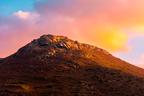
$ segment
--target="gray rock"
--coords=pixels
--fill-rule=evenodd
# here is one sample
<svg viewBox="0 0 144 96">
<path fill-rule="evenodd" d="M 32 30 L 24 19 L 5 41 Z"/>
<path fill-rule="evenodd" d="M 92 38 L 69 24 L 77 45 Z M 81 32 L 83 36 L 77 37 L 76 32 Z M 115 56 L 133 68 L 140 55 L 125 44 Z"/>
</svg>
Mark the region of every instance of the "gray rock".
<svg viewBox="0 0 144 96">
<path fill-rule="evenodd" d="M 39 39 L 38 42 L 39 45 L 42 46 L 46 46 L 50 45 L 50 41 L 49 43 L 46 39 Z"/>
</svg>

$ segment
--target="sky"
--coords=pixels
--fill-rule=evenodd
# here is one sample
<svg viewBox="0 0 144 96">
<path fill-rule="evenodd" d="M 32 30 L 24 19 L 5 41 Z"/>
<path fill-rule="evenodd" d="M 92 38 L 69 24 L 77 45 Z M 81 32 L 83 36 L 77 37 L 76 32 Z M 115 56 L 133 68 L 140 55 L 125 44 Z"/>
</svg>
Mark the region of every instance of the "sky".
<svg viewBox="0 0 144 96">
<path fill-rule="evenodd" d="M 144 43 L 143 45 L 144 39 L 144 0 L 0 0 L 0 57 L 3 58 L 8 56 L 16 52 L 20 48 L 34 39 L 44 34 L 64 35 L 74 40 L 77 40 L 81 42 L 90 44 L 104 49 L 108 51 L 114 55 L 120 58 L 137 66 L 144 68 Z"/>
</svg>

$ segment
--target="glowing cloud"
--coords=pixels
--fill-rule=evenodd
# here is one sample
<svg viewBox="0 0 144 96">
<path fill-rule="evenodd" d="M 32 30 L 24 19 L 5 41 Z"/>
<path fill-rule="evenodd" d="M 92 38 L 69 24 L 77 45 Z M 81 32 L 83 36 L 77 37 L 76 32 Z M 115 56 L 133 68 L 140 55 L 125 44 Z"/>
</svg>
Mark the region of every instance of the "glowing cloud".
<svg viewBox="0 0 144 96">
<path fill-rule="evenodd" d="M 13 14 L 16 16 L 22 19 L 28 19 L 30 17 L 30 13 L 29 12 L 25 12 L 20 10 L 21 11 L 19 11 Z"/>
<path fill-rule="evenodd" d="M 29 12 L 18 10 L 20 11 L 15 12 L 14 15 L 15 16 L 19 18 L 24 20 L 35 19 L 39 17 L 40 15 L 37 13 L 32 12 L 34 13 L 30 12 Z"/>
<path fill-rule="evenodd" d="M 100 33 L 96 36 L 97 40 L 96 42 L 98 42 L 98 46 L 99 45 L 104 48 L 112 52 L 117 51 L 127 51 L 126 44 L 128 39 L 127 35 L 123 33 L 118 30 L 119 31 L 115 30 L 107 30 L 105 31 Z"/>
<path fill-rule="evenodd" d="M 47 34 L 50 33 L 59 35 L 65 35 L 73 39 L 75 39 L 82 42 L 88 43 L 104 48 L 112 52 L 118 51 L 118 52 L 127 50 L 127 42 L 131 34 L 129 36 L 129 32 L 123 30 L 128 29 L 134 31 L 139 29 L 140 31 L 144 30 L 142 27 L 136 27 L 133 30 L 134 26 L 144 25 L 144 11 L 143 13 L 144 7 L 143 8 L 144 1 L 142 0 L 51 0 L 53 1 L 48 0 L 44 0 L 44 2 L 39 2 L 42 0 L 36 0 L 34 7 L 36 9 L 30 12 L 20 10 L 16 12 L 11 16 L 7 17 L 4 18 L 0 16 L 0 42 L 3 46 L 0 50 L 8 54 L 6 48 L 8 48 L 9 46 L 9 54 L 16 51 L 17 50 L 11 49 L 8 43 L 8 42 L 13 41 L 19 41 L 19 39 L 23 38 L 17 46 L 15 43 L 12 43 L 12 47 L 16 46 L 16 48 L 14 49 L 17 49 L 29 41 L 34 38 L 36 38 L 43 34 Z M 9 37 L 9 40 L 4 39 Z"/>
<path fill-rule="evenodd" d="M 94 45 L 101 47 L 111 52 L 115 52 L 128 51 L 129 48 L 127 46 L 128 38 L 128 34 L 126 33 L 121 31 L 120 29 L 112 27 L 113 26 L 106 26 L 108 27 L 102 26 L 100 27 L 99 25 L 99 28 L 92 26 L 94 25 L 89 25 L 90 27 L 89 26 L 87 30 L 87 27 L 82 27 L 82 29 L 83 31 L 79 33 L 80 38 L 83 38 L 82 42 L 86 42 L 91 44 Z"/>
</svg>

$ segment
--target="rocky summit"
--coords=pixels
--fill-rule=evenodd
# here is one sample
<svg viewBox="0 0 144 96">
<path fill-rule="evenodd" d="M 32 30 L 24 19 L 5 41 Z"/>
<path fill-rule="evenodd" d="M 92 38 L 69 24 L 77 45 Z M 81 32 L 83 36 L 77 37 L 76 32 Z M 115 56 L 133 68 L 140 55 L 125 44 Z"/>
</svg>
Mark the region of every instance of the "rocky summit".
<svg viewBox="0 0 144 96">
<path fill-rule="evenodd" d="M 74 41 L 66 37 L 62 36 L 57 36 L 48 34 L 50 35 L 44 35 L 39 38 L 34 40 L 25 46 L 21 48 L 14 54 L 6 58 L 0 59 L 0 96 L 144 96 L 144 70 L 128 63 L 120 59 L 115 57 L 108 52 L 100 48 L 86 44 L 80 43 L 78 41 Z"/>
</svg>

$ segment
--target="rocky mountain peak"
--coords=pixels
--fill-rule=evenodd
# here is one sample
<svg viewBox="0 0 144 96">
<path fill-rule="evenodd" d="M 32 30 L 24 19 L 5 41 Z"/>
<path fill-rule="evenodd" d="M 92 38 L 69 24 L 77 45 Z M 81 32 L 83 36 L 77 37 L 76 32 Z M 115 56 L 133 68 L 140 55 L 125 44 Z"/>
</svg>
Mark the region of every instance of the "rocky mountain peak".
<svg viewBox="0 0 144 96">
<path fill-rule="evenodd" d="M 104 54 L 111 55 L 108 52 L 100 48 L 97 48 L 97 47 L 86 44 L 80 43 L 77 41 L 72 40 L 64 36 L 59 36 L 48 34 L 49 35 L 44 35 L 37 39 L 35 39 L 31 42 L 25 46 L 20 49 L 16 54 L 18 56 L 36 56 L 47 55 L 48 57 L 57 55 L 58 54 L 69 54 L 78 56 L 82 57 L 80 56 L 87 56 L 85 57 L 93 55 L 93 53 L 99 53 L 97 52 Z"/>
<path fill-rule="evenodd" d="M 50 35 L 44 35 L 42 36 L 37 40 L 39 45 L 41 46 L 45 46 L 56 43 L 64 43 L 66 39 L 67 40 L 69 38 L 62 36 L 56 36 L 52 35 L 48 34 Z"/>
<path fill-rule="evenodd" d="M 71 43 L 69 42 L 73 42 L 66 37 L 62 36 L 56 36 L 52 35 L 48 34 L 50 35 L 44 35 L 42 36 L 38 39 L 36 41 L 38 45 L 39 46 L 43 47 L 50 46 L 48 47 L 52 46 L 50 47 L 64 48 L 68 48 L 69 46 L 68 42 Z"/>
<path fill-rule="evenodd" d="M 44 35 L 39 38 L 34 40 L 25 46 L 23 47 L 19 50 L 18 51 L 16 54 L 17 56 L 20 55 L 22 56 L 29 55 L 37 54 L 42 55 L 46 54 L 53 55 L 56 53 L 63 53 L 67 52 L 71 50 L 81 50 L 78 48 L 82 45 L 76 41 L 71 40 L 64 36 L 57 36 L 49 34 L 48 35 Z"/>
</svg>

